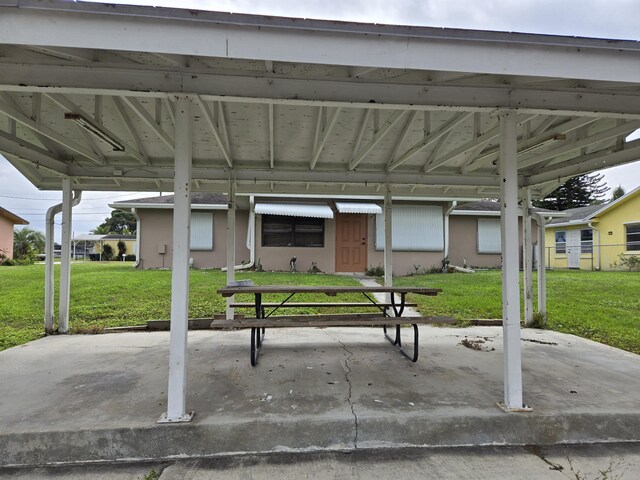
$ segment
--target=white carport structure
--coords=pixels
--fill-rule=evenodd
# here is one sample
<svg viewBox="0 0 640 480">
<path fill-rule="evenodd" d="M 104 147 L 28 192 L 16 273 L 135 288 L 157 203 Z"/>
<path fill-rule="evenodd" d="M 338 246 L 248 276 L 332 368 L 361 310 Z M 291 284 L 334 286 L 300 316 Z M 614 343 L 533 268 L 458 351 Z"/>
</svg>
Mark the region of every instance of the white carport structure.
<svg viewBox="0 0 640 480">
<path fill-rule="evenodd" d="M 323 194 L 377 196 L 385 199 L 386 225 L 391 226 L 391 199 L 411 197 L 450 199 L 500 197 L 502 210 L 504 352 L 504 405 L 507 410 L 523 410 L 520 343 L 520 310 L 518 264 L 518 200 L 543 196 L 571 176 L 629 162 L 640 158 L 640 140 L 626 142 L 626 136 L 640 127 L 640 47 L 637 42 L 292 19 L 181 10 L 54 1 L 0 0 L 0 152 L 39 189 L 65 190 L 64 203 L 70 215 L 73 190 L 175 191 L 169 388 L 166 421 L 189 420 L 186 404 L 186 365 L 190 208 L 191 191 L 220 191 L 229 193 L 229 245 L 234 245 L 235 194 Z M 391 282 L 391 249 L 385 254 L 386 282 Z M 229 249 L 228 266 L 235 263 L 233 249 Z M 384 244 L 391 244 L 390 227 Z"/>
</svg>

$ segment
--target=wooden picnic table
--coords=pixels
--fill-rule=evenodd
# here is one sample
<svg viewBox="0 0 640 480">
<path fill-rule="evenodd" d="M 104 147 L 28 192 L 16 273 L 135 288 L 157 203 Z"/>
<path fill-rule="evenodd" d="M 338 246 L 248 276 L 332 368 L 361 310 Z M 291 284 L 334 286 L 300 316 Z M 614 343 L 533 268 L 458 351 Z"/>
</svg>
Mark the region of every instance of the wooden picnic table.
<svg viewBox="0 0 640 480">
<path fill-rule="evenodd" d="M 394 345 L 399 347 L 401 353 L 414 362 L 418 359 L 418 324 L 453 323 L 452 319 L 440 317 L 402 317 L 406 306 L 416 306 L 406 302 L 407 294 L 434 296 L 441 292 L 441 289 L 417 287 L 353 286 L 295 286 L 273 285 L 251 285 L 247 286 L 226 286 L 216 292 L 226 298 L 238 294 L 254 294 L 254 303 L 231 303 L 232 308 L 252 308 L 255 312 L 255 318 L 240 317 L 234 320 L 213 320 L 211 328 L 251 328 L 251 365 L 256 366 L 259 352 L 263 342 L 266 328 L 293 327 L 325 327 L 336 326 L 347 327 L 382 326 L 385 337 Z M 376 308 L 379 312 L 369 313 L 306 315 L 274 315 L 279 309 L 292 307 L 337 308 Z M 289 302 L 295 295 L 301 293 L 322 294 L 333 297 L 339 294 L 352 293 L 362 294 L 367 301 L 363 302 L 305 302 L 301 303 Z M 408 354 L 402 349 L 401 328 L 402 324 L 410 324 L 414 332 L 413 354 Z M 285 298 L 277 302 L 263 303 L 263 294 L 284 294 Z M 371 296 L 376 293 L 390 294 L 390 302 L 378 302 Z M 395 327 L 395 337 L 390 337 L 387 332 L 387 327 Z"/>
</svg>

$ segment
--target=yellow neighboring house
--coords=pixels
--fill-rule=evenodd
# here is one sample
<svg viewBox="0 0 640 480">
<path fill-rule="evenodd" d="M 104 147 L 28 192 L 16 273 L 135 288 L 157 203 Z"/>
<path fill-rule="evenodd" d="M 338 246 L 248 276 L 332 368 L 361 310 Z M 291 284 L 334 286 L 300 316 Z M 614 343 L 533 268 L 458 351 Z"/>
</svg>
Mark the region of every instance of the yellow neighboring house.
<svg viewBox="0 0 640 480">
<path fill-rule="evenodd" d="M 569 268 L 593 270 L 615 270 L 620 261 L 620 256 L 640 255 L 640 187 L 637 188 L 616 200 L 606 204 L 589 206 L 566 210 L 567 217 L 554 220 L 546 226 L 547 263 L 550 268 Z"/>
<path fill-rule="evenodd" d="M 136 254 L 136 235 L 116 234 L 109 234 L 105 236 L 101 240 L 103 245 L 109 245 L 113 248 L 114 255 L 118 255 L 118 248 L 117 244 L 121 241 L 124 242 L 126 249 L 126 255 Z"/>
</svg>

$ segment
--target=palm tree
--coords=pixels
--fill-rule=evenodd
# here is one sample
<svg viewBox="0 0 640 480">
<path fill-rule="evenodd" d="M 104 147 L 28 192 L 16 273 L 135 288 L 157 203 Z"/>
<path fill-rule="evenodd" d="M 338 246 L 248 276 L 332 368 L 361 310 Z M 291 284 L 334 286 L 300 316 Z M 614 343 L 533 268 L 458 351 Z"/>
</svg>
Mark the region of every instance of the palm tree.
<svg viewBox="0 0 640 480">
<path fill-rule="evenodd" d="M 15 231 L 14 232 L 14 258 L 19 260 L 24 259 L 34 260 L 37 255 L 45 249 L 45 236 L 40 232 L 26 227 Z"/>
</svg>

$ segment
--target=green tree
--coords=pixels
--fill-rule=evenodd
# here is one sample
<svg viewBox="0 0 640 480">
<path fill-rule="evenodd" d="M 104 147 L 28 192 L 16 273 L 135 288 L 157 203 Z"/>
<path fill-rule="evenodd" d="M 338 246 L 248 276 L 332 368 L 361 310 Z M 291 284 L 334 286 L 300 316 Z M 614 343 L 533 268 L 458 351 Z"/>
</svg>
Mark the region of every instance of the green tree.
<svg viewBox="0 0 640 480">
<path fill-rule="evenodd" d="M 110 217 L 105 218 L 105 221 L 91 232 L 95 234 L 107 234 L 111 233 L 124 234 L 133 234 L 136 232 L 137 222 L 135 216 L 131 213 L 120 210 L 112 210 Z"/>
<path fill-rule="evenodd" d="M 123 255 L 126 255 L 126 245 L 124 241 L 121 240 L 117 242 L 118 254 L 118 259 L 121 259 Z"/>
<path fill-rule="evenodd" d="M 15 231 L 14 232 L 14 258 L 17 260 L 32 262 L 36 259 L 38 254 L 44 251 L 45 245 L 45 236 L 40 232 L 26 227 Z"/>
<path fill-rule="evenodd" d="M 626 193 L 624 189 L 620 184 L 619 186 L 615 188 L 612 192 L 612 196 L 611 199 L 612 201 L 616 200 L 621 197 L 625 195 L 625 193 Z"/>
<path fill-rule="evenodd" d="M 533 202 L 536 207 L 554 210 L 564 210 L 584 206 L 604 203 L 603 196 L 610 189 L 603 181 L 604 176 L 600 174 L 584 175 L 571 178 L 561 186 L 543 199 Z"/>
<path fill-rule="evenodd" d="M 103 245 L 102 254 L 102 260 L 108 261 L 112 259 L 114 254 L 113 247 L 112 248 L 110 244 L 105 244 Z"/>
</svg>

